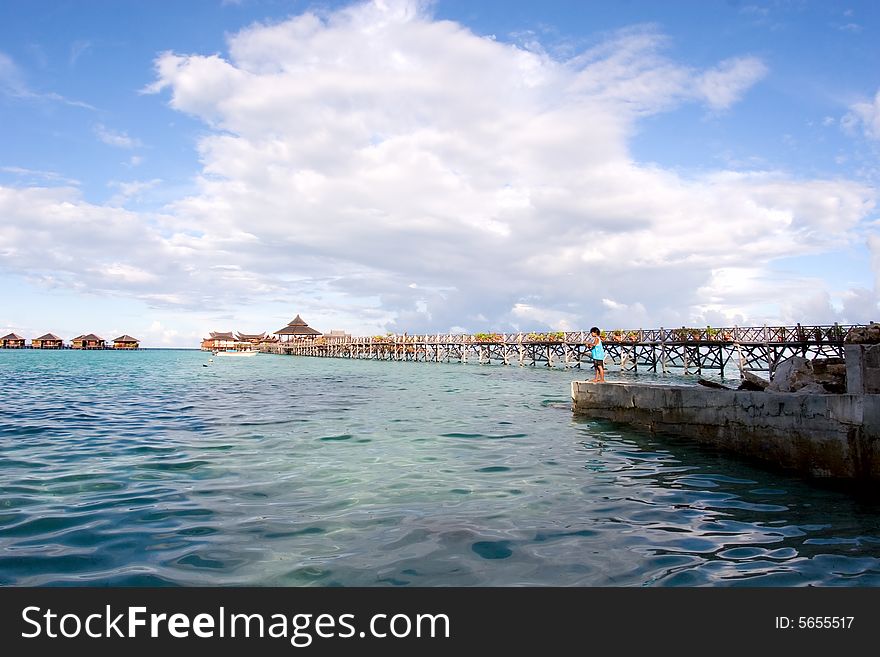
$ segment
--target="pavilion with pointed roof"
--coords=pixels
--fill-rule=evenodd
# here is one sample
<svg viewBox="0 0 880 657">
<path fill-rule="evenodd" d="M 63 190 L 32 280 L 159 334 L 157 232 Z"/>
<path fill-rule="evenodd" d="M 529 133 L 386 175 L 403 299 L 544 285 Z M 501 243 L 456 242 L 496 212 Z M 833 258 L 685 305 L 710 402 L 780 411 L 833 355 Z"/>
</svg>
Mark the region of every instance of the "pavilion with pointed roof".
<svg viewBox="0 0 880 657">
<path fill-rule="evenodd" d="M 285 327 L 274 332 L 278 336 L 286 336 L 286 341 L 289 341 L 293 338 L 313 338 L 322 335 L 321 332 L 309 327 L 305 321 L 297 314 L 295 318 Z"/>
</svg>

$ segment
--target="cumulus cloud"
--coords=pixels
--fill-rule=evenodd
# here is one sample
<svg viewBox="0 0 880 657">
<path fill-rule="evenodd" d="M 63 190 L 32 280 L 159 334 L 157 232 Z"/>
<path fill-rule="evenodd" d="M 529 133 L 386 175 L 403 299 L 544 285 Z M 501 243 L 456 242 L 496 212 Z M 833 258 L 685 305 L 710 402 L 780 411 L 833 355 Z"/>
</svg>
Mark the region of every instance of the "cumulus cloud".
<svg viewBox="0 0 880 657">
<path fill-rule="evenodd" d="M 585 52 L 563 61 L 540 50 L 480 37 L 457 23 L 432 19 L 428 3 L 390 0 L 355 5 L 324 13 L 308 12 L 276 24 L 255 24 L 229 37 L 229 56 L 163 53 L 155 61 L 156 81 L 145 91 L 167 94 L 170 107 L 201 119 L 208 129 L 197 145 L 202 163 L 197 192 L 171 203 L 161 216 L 143 216 L 115 207 L 91 207 L 69 190 L 1 190 L 21 231 L 34 219 L 42 237 L 32 242 L 7 231 L 0 240 L 20 268 L 58 269 L 67 280 L 134 295 L 158 305 L 193 307 L 271 299 L 312 313 L 309 323 L 351 330 L 380 325 L 398 331 L 490 330 L 688 323 L 694 319 L 772 315 L 755 294 L 768 294 L 783 315 L 767 269 L 775 258 L 819 252 L 851 243 L 874 204 L 873 190 L 847 180 L 800 180 L 772 171 L 715 171 L 689 176 L 634 161 L 628 145 L 642 117 L 697 101 L 712 110 L 729 110 L 767 71 L 761 60 L 743 55 L 701 71 L 666 56 L 667 38 L 648 26 L 625 30 Z"/>
<path fill-rule="evenodd" d="M 233 298 L 240 299 L 252 289 L 261 294 L 271 287 L 248 273 L 229 276 L 209 270 L 219 253 L 192 248 L 188 235 L 170 233 L 163 228 L 167 219 L 162 216 L 134 213 L 118 207 L 94 205 L 83 200 L 78 189 L 67 187 L 32 187 L 24 189 L 0 186 L 0 214 L 5 224 L 0 234 L 0 271 L 26 274 L 31 281 L 52 288 L 66 288 L 88 293 L 134 297 L 161 305 L 177 305 L 184 308 L 223 307 L 222 294 L 211 290 L 212 286 L 226 287 Z"/>
</svg>

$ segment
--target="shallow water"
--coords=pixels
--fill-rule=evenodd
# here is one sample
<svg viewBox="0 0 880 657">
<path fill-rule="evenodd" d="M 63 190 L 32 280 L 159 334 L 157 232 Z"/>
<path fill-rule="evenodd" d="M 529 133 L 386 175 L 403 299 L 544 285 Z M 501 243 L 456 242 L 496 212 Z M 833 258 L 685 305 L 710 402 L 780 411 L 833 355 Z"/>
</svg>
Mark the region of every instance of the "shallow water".
<svg viewBox="0 0 880 657">
<path fill-rule="evenodd" d="M 608 423 L 572 418 L 568 383 L 591 373 L 525 367 L 336 360 L 262 355 L 247 359 L 213 358 L 199 351 L 55 352 L 2 350 L 0 360 L 0 585 L 245 585 L 392 586 L 559 585 L 618 586 L 771 585 L 880 586 L 880 503 L 768 470 L 669 437 L 655 437 Z"/>
</svg>

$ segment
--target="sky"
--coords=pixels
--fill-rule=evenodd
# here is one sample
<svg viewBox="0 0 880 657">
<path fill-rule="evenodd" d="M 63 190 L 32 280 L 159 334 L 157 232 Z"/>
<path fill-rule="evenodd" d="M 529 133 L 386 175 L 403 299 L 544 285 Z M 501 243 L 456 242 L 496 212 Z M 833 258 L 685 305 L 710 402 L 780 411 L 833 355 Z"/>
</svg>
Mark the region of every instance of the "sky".
<svg viewBox="0 0 880 657">
<path fill-rule="evenodd" d="M 142 0 L 6 0 L 0 3 L 0 334 L 134 336 L 146 347 L 195 347 L 209 331 L 273 332 L 298 315 L 315 328 L 358 334 L 565 330 L 784 324 L 864 323 L 880 319 L 880 2 L 627 0 L 305 2 L 297 0 L 193 0 L 177 3 Z"/>
</svg>

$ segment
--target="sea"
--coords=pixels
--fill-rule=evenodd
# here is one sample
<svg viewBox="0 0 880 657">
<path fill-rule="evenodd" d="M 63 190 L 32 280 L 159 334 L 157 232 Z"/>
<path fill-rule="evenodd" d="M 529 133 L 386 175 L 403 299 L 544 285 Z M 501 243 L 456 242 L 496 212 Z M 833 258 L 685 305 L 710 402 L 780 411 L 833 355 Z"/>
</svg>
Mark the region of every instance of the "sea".
<svg viewBox="0 0 880 657">
<path fill-rule="evenodd" d="M 880 503 L 874 493 L 804 479 L 690 443 L 674 435 L 656 436 L 615 424 L 571 415 L 570 381 L 591 377 L 591 371 L 518 366 L 373 361 L 267 355 L 244 358 L 218 357 L 196 350 L 80 351 L 0 350 L 0 586 L 333 586 L 384 587 L 569 586 L 576 587 L 813 586 L 856 587 L 880 585 Z M 608 379 L 695 385 L 694 376 L 621 373 L 609 366 Z"/>
</svg>

